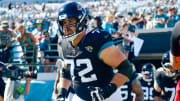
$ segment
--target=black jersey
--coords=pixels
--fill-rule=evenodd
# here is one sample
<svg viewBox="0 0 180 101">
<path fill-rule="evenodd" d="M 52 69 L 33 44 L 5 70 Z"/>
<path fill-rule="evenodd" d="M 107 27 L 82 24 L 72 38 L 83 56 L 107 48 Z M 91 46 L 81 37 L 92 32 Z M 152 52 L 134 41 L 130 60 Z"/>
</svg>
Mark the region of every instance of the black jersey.
<svg viewBox="0 0 180 101">
<path fill-rule="evenodd" d="M 158 85 L 160 89 L 161 88 L 164 93 L 165 94 L 161 97 L 167 101 L 173 101 L 175 94 L 175 89 L 177 82 L 177 78 L 175 77 L 168 77 L 164 68 L 162 66 L 160 69 L 159 67 L 155 73 L 155 81 Z"/>
<path fill-rule="evenodd" d="M 137 75 L 139 76 L 138 79 L 140 81 L 144 94 L 144 101 L 153 101 L 153 88 L 154 90 L 153 85 L 154 81 L 153 80 L 149 82 L 147 82 L 143 79 L 143 75 L 141 74 Z"/>
<path fill-rule="evenodd" d="M 86 33 L 86 34 L 80 42 L 77 47 L 73 47 L 70 43 L 61 43 L 64 57 L 65 61 L 67 65 L 66 70 L 69 74 L 70 73 L 72 81 L 72 86 L 76 94 L 81 98 L 87 101 L 89 101 L 91 100 L 90 93 L 87 88 L 89 86 L 103 86 L 109 83 L 112 79 L 114 75 L 112 67 L 109 66 L 104 63 L 99 57 L 100 54 L 103 49 L 112 45 L 114 45 L 111 35 L 108 32 L 100 30 L 93 30 L 93 31 Z"/>
<path fill-rule="evenodd" d="M 121 98 L 120 96 L 120 101 L 132 101 L 133 99 L 132 85 L 134 81 L 135 80 L 136 80 L 138 75 L 136 74 L 138 73 L 134 72 L 132 77 L 131 77 L 129 81 L 128 81 L 118 89 L 120 89 Z"/>
</svg>

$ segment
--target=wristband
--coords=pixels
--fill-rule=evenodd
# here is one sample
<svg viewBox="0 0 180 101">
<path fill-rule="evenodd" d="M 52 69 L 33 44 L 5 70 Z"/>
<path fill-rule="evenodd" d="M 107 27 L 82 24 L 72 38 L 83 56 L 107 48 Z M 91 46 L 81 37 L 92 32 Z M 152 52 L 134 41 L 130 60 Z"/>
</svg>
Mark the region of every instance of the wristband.
<svg viewBox="0 0 180 101">
<path fill-rule="evenodd" d="M 116 91 L 117 87 L 114 83 L 110 83 L 104 87 L 103 86 L 103 90 L 102 94 L 105 99 L 112 95 L 115 91 Z"/>
<path fill-rule="evenodd" d="M 59 94 L 59 96 L 66 97 L 68 92 L 65 88 L 61 88 Z"/>
</svg>

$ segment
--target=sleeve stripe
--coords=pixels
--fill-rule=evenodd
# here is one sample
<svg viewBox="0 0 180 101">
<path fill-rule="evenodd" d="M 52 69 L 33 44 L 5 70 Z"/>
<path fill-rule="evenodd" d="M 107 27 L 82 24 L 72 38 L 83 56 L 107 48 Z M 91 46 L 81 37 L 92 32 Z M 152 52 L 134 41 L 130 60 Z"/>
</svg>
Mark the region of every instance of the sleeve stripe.
<svg viewBox="0 0 180 101">
<path fill-rule="evenodd" d="M 112 45 L 114 45 L 114 42 L 113 41 L 109 41 L 107 42 L 104 44 L 103 44 L 98 53 L 98 57 L 99 57 L 101 52 L 102 52 L 102 50 Z"/>
</svg>

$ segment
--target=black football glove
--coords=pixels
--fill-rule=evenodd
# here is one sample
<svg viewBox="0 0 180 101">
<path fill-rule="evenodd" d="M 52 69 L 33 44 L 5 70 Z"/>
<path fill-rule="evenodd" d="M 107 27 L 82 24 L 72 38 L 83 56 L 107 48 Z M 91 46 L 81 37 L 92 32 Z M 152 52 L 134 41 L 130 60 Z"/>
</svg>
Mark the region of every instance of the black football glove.
<svg viewBox="0 0 180 101">
<path fill-rule="evenodd" d="M 117 87 L 115 84 L 111 83 L 107 84 L 106 86 L 102 87 L 93 87 L 91 86 L 87 88 L 91 91 L 90 92 L 92 100 L 93 101 L 102 101 L 110 96 L 116 91 Z"/>
<path fill-rule="evenodd" d="M 59 101 L 65 101 L 66 96 L 68 92 L 67 91 L 65 88 L 61 88 L 60 91 L 60 92 L 57 97 L 56 100 Z"/>
</svg>

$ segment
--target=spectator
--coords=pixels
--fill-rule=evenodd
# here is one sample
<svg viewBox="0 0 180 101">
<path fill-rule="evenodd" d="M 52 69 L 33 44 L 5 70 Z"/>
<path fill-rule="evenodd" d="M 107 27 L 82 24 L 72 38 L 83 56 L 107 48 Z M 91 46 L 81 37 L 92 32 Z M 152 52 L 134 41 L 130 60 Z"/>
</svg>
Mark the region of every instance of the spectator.
<svg viewBox="0 0 180 101">
<path fill-rule="evenodd" d="M 37 21 L 29 16 L 27 17 L 27 21 L 24 21 L 24 25 L 26 26 L 27 30 L 28 31 L 32 33 L 35 28 L 36 22 Z"/>
<path fill-rule="evenodd" d="M 12 44 L 13 46 L 13 48 L 11 52 L 13 53 L 12 56 L 12 62 L 15 63 L 21 63 L 22 61 L 21 56 L 22 58 L 22 53 L 16 51 L 22 51 L 22 49 L 19 42 L 17 41 L 16 41 Z M 10 21 L 10 30 L 15 31 L 16 26 L 14 21 Z M 20 33 L 16 33 L 17 37 L 19 34 Z"/>
<path fill-rule="evenodd" d="M 136 29 L 138 29 L 137 22 L 138 20 L 139 19 L 135 16 L 131 18 L 131 22 L 129 26 L 129 29 L 128 29 L 132 34 L 133 35 L 134 34 Z"/>
<path fill-rule="evenodd" d="M 157 28 L 165 28 L 166 16 L 167 15 L 163 14 L 163 10 L 164 9 L 160 8 L 159 7 L 158 12 L 154 17 L 156 25 L 154 26 Z"/>
<path fill-rule="evenodd" d="M 134 51 L 134 47 L 133 43 L 134 45 L 133 38 L 136 37 L 138 35 L 135 31 L 137 27 L 136 21 L 138 20 L 137 17 L 135 17 L 135 16 L 131 18 L 131 24 L 129 24 L 127 28 L 127 26 L 125 26 L 122 28 L 126 30 L 124 31 L 127 31 L 125 34 L 128 38 L 125 38 L 125 35 L 124 37 L 126 41 L 125 40 L 125 45 L 126 55 L 128 58 L 130 62 L 134 62 L 135 60 Z M 128 27 L 128 30 L 127 29 Z"/>
<path fill-rule="evenodd" d="M 111 34 L 116 30 L 113 28 L 112 27 L 113 15 L 111 14 L 107 14 L 105 18 L 105 21 L 102 25 L 102 27 L 103 29 Z"/>
<path fill-rule="evenodd" d="M 132 39 L 134 36 L 138 36 L 137 32 L 136 34 L 136 29 L 138 29 L 138 24 L 137 26 L 138 18 L 135 16 L 134 15 L 131 19 L 131 23 L 129 25 L 129 29 L 128 27 L 129 34 L 128 32 L 129 36 L 128 37 Z"/>
<path fill-rule="evenodd" d="M 98 29 L 102 29 L 102 20 L 100 16 L 97 16 L 93 18 L 93 23 L 92 21 L 93 25 L 92 27 L 95 29 L 98 28 Z"/>
<path fill-rule="evenodd" d="M 36 41 L 39 45 L 40 40 L 41 42 L 42 36 L 42 30 L 43 32 L 42 25 L 42 21 L 41 20 L 37 20 L 36 23 L 37 28 L 35 29 L 34 30 L 32 33 L 36 39 Z"/>
<path fill-rule="evenodd" d="M 139 15 L 139 17 L 137 21 L 136 22 L 137 28 L 139 29 L 143 29 L 144 28 L 146 24 L 146 20 L 144 14 L 143 16 L 143 12 L 142 11 Z"/>
<path fill-rule="evenodd" d="M 28 23 L 27 24 L 27 31 L 31 33 L 33 32 L 34 28 L 32 23 L 30 22 Z"/>
<path fill-rule="evenodd" d="M 145 15 L 149 13 L 153 13 L 152 4 L 151 2 L 148 2 L 144 10 L 145 14 Z"/>
<path fill-rule="evenodd" d="M 29 15 L 26 20 L 25 18 L 24 24 L 26 28 L 30 22 L 31 24 L 33 21 L 33 20 Z"/>
<path fill-rule="evenodd" d="M 26 27 L 23 25 L 19 25 L 19 27 L 18 25 L 16 29 L 20 34 L 19 38 L 18 36 L 18 41 L 19 41 L 21 46 L 23 50 L 24 56 L 28 56 L 26 60 L 29 64 L 35 63 L 36 61 L 36 46 L 35 48 L 36 41 L 35 37 L 29 32 L 26 32 Z M 35 68 L 30 66 L 28 67 L 29 71 L 31 71 L 35 70 Z"/>
<path fill-rule="evenodd" d="M 146 24 L 146 29 L 153 29 L 154 28 L 154 24 L 152 18 L 152 16 L 151 15 L 147 15 L 146 18 L 147 23 Z"/>
<path fill-rule="evenodd" d="M 129 24 L 125 22 L 122 24 L 122 32 L 121 30 L 122 36 L 125 40 L 123 40 L 123 45 L 124 49 L 125 53 L 124 51 L 126 57 L 129 57 L 129 52 L 131 49 L 132 48 L 130 43 L 133 43 L 133 39 L 132 41 L 129 37 L 129 29 L 128 31 L 129 27 Z"/>
<path fill-rule="evenodd" d="M 115 20 L 112 25 L 115 30 L 117 31 L 121 28 L 120 24 L 121 26 L 123 17 L 120 13 L 116 13 L 115 18 Z"/>
<path fill-rule="evenodd" d="M 46 15 L 42 21 L 42 29 L 45 30 L 49 31 L 49 27 L 51 26 L 51 22 L 50 22 L 48 17 Z"/>
<path fill-rule="evenodd" d="M 126 21 L 129 21 L 130 21 L 133 16 L 133 13 L 129 11 L 127 14 Z M 128 22 L 128 23 L 129 23 L 130 22 Z"/>
<path fill-rule="evenodd" d="M 40 47 L 40 52 L 41 60 L 41 64 L 47 63 L 46 64 L 50 63 L 55 62 L 55 59 L 49 56 L 53 56 L 52 52 L 50 52 L 51 48 L 51 47 L 50 43 L 51 45 L 54 38 L 51 38 L 49 35 L 48 31 L 46 30 L 45 29 L 42 33 L 42 40 L 41 40 L 39 45 Z M 52 72 L 52 66 L 44 66 L 44 72 Z"/>
<path fill-rule="evenodd" d="M 168 12 L 167 21 L 166 20 L 167 26 L 168 27 L 174 27 L 174 26 L 176 22 L 176 15 L 174 13 L 173 8 L 170 8 Z"/>
</svg>

